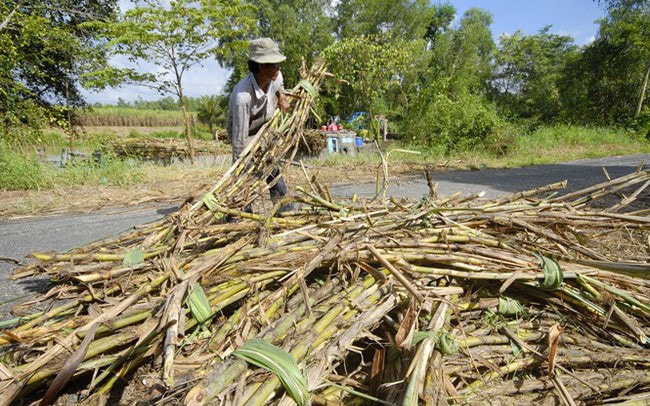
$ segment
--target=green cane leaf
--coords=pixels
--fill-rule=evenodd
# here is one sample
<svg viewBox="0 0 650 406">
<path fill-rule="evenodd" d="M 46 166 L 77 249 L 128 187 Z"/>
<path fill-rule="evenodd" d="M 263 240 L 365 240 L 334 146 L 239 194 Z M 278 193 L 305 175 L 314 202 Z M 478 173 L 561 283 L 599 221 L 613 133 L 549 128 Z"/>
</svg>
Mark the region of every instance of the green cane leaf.
<svg viewBox="0 0 650 406">
<path fill-rule="evenodd" d="M 208 299 L 200 283 L 194 283 L 191 287 L 191 289 L 187 297 L 186 302 L 192 315 L 199 324 L 201 324 L 209 320 L 212 315 L 212 310 Z"/>
<path fill-rule="evenodd" d="M 511 315 L 510 316 L 514 315 L 515 316 L 521 314 L 524 310 L 521 304 L 516 300 L 509 297 L 500 297 L 498 307 L 498 313 L 505 316 Z"/>
<path fill-rule="evenodd" d="M 560 287 L 563 281 L 563 273 L 558 263 L 554 260 L 550 258 L 537 254 L 533 254 L 536 258 L 540 260 L 541 266 L 544 273 L 544 281 L 540 283 L 540 288 L 547 290 L 552 290 L 556 289 Z"/>
<path fill-rule="evenodd" d="M 144 252 L 139 247 L 135 247 L 128 252 L 123 259 L 122 265 L 125 267 L 129 267 L 137 265 L 145 261 Z"/>
<path fill-rule="evenodd" d="M 307 80 L 303 79 L 297 84 L 309 93 L 312 98 L 316 98 L 318 94 L 318 92 L 312 84 Z"/>
<path fill-rule="evenodd" d="M 290 397 L 299 405 L 310 405 L 310 397 L 305 376 L 301 372 L 294 357 L 282 349 L 260 339 L 252 339 L 233 352 L 234 355 L 246 361 L 251 364 L 268 370 L 277 375 Z"/>
</svg>

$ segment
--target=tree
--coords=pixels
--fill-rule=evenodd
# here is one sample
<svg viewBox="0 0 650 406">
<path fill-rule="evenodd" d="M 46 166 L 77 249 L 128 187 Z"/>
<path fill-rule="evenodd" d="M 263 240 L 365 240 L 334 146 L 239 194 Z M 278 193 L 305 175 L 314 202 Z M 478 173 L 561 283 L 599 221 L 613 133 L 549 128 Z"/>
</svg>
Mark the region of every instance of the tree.
<svg viewBox="0 0 650 406">
<path fill-rule="evenodd" d="M 520 30 L 511 35 L 502 35 L 499 39 L 499 46 L 494 59 L 495 67 L 492 82 L 492 97 L 504 109 L 516 117 L 525 118 L 538 118 L 544 121 L 550 121 L 557 117 L 561 109 L 558 84 L 565 63 L 578 53 L 578 48 L 573 42 L 573 38 L 549 33 L 550 26 L 546 26 L 534 35 L 524 35 Z"/>
<path fill-rule="evenodd" d="M 440 35 L 447 31 L 455 17 L 456 10 L 451 4 L 437 4 L 433 6 L 433 10 L 426 29 L 425 37 L 428 41 L 431 49 Z"/>
<path fill-rule="evenodd" d="M 650 11 L 650 6 L 647 2 L 647 0 L 596 0 L 594 1 L 600 4 L 605 4 L 608 10 L 611 11 L 616 9 L 629 11 L 631 10 L 642 11 L 646 12 Z"/>
<path fill-rule="evenodd" d="M 595 41 L 583 49 L 580 55 L 570 60 L 560 83 L 561 97 L 565 107 L 564 114 L 567 119 L 575 122 L 609 124 L 625 123 L 639 114 L 644 103 L 647 90 L 647 78 L 650 72 L 650 14 L 647 3 L 645 6 L 616 8 L 609 8 L 609 15 L 600 21 L 599 33 Z"/>
<path fill-rule="evenodd" d="M 491 63 L 495 46 L 490 29 L 492 18 L 489 12 L 476 8 L 471 8 L 465 12 L 459 23 L 458 28 L 449 30 L 439 37 L 432 49 L 430 77 L 432 82 L 437 82 L 443 84 L 444 91 L 452 97 L 468 92 L 472 93 L 483 92 L 492 74 Z"/>
<path fill-rule="evenodd" d="M 336 5 L 335 24 L 335 30 L 338 40 L 358 36 L 368 36 L 388 38 L 398 40 L 405 40 L 420 39 L 424 37 L 427 31 L 427 27 L 432 18 L 434 10 L 426 0 L 398 0 L 394 1 L 376 0 L 339 0 Z"/>
<path fill-rule="evenodd" d="M 251 0 L 252 4 L 256 6 L 259 21 L 257 29 L 260 36 L 274 39 L 287 59 L 283 64 L 282 71 L 286 85 L 296 85 L 300 79 L 300 68 L 303 58 L 308 66 L 311 66 L 319 53 L 333 42 L 332 31 L 332 19 L 327 16 L 331 13 L 329 0 Z M 240 76 L 235 78 L 235 83 L 241 79 Z M 248 72 L 244 70 L 240 73 L 244 75 Z"/>
<path fill-rule="evenodd" d="M 56 124 L 64 124 L 63 114 L 66 110 L 65 106 L 76 107 L 85 104 L 78 87 L 80 76 L 89 69 L 104 65 L 106 61 L 105 49 L 95 41 L 96 30 L 85 26 L 87 21 L 102 20 L 109 21 L 115 17 L 116 0 L 7 0 L 0 5 L 0 116 L 5 134 L 12 126 L 24 124 L 40 127 L 40 118 L 43 114 Z"/>
<path fill-rule="evenodd" d="M 180 103 L 184 118 L 184 129 L 190 153 L 190 159 L 194 163 L 194 151 L 190 129 L 190 117 L 188 113 L 184 96 L 183 78 L 185 73 L 194 66 L 214 58 L 222 64 L 232 62 L 233 54 L 246 46 L 245 35 L 252 28 L 254 21 L 251 17 L 252 7 L 237 0 L 172 0 L 167 4 L 154 0 L 137 0 L 135 8 L 126 11 L 116 23 L 96 24 L 103 30 L 110 54 L 126 56 L 129 61 L 140 66 L 147 63 L 155 65 L 159 71 L 155 73 L 140 73 L 132 68 L 112 68 L 96 71 L 90 79 L 90 84 L 97 86 L 116 85 L 126 82 L 136 83 L 153 88 L 163 95 L 170 94 L 175 95 Z"/>
<path fill-rule="evenodd" d="M 413 41 L 381 41 L 359 36 L 344 39 L 335 43 L 323 51 L 329 68 L 340 81 L 336 83 L 339 88 L 335 90 L 339 98 L 338 114 L 349 115 L 353 112 L 360 110 L 368 112 L 371 117 L 376 113 L 386 114 L 390 111 L 383 111 L 384 97 L 392 89 L 398 91 L 402 84 L 404 73 L 417 58 L 418 53 L 423 50 L 423 40 Z"/>
<path fill-rule="evenodd" d="M 442 152 L 470 148 L 484 142 L 498 131 L 501 121 L 497 115 L 494 108 L 484 96 L 489 82 L 492 76 L 491 63 L 494 56 L 495 45 L 489 27 L 492 21 L 491 15 L 487 12 L 476 8 L 468 9 L 456 26 L 450 26 L 455 10 L 446 7 L 435 10 L 434 18 L 430 21 L 427 37 L 430 49 L 430 62 L 427 71 L 423 73 L 415 99 L 404 120 L 404 136 L 429 148 L 441 148 Z"/>
<path fill-rule="evenodd" d="M 223 108 L 223 100 L 225 97 L 221 95 L 218 96 L 212 95 L 199 98 L 199 105 L 197 113 L 197 117 L 200 122 L 208 125 L 210 133 L 216 135 L 213 131 L 215 125 L 224 125 L 226 120 L 226 112 Z"/>
</svg>

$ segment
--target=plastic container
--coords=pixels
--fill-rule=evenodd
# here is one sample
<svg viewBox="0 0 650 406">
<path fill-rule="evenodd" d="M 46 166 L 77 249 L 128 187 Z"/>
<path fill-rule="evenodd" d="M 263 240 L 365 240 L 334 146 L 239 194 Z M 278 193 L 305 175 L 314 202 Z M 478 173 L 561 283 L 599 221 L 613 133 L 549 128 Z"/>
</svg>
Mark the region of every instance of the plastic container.
<svg viewBox="0 0 650 406">
<path fill-rule="evenodd" d="M 362 147 L 363 145 L 363 138 L 361 137 L 355 137 L 355 146 L 358 147 Z"/>
</svg>

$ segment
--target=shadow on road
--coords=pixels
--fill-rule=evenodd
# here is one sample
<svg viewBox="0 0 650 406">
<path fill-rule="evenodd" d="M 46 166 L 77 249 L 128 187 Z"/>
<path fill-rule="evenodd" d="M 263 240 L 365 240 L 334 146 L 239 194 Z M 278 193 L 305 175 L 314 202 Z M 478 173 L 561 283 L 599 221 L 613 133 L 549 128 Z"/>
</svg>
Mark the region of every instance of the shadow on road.
<svg viewBox="0 0 650 406">
<path fill-rule="evenodd" d="M 559 194 L 565 194 L 574 191 L 581 190 L 599 183 L 608 181 L 607 173 L 610 178 L 618 178 L 635 172 L 634 167 L 624 166 L 610 166 L 603 168 L 582 165 L 555 164 L 539 167 L 530 167 L 506 169 L 489 169 L 477 171 L 456 171 L 437 173 L 432 173 L 433 181 L 443 181 L 457 183 L 464 183 L 488 186 L 493 189 L 508 193 L 513 193 L 531 189 L 566 180 L 568 181 L 567 189 L 559 190 Z"/>
<path fill-rule="evenodd" d="M 161 208 L 156 210 L 156 213 L 163 216 L 176 212 L 180 208 L 177 206 L 173 206 L 171 207 Z"/>
</svg>

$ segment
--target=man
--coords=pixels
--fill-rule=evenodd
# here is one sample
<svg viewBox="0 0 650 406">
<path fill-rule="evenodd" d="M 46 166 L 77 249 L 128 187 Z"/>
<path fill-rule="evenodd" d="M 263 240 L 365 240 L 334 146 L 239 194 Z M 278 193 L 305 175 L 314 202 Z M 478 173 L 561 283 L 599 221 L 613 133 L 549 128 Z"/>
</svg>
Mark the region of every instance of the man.
<svg viewBox="0 0 650 406">
<path fill-rule="evenodd" d="M 286 112 L 289 107 L 288 100 L 283 88 L 283 79 L 280 69 L 280 63 L 287 59 L 280 52 L 276 43 L 269 38 L 251 40 L 248 64 L 250 73 L 235 86 L 229 100 L 227 131 L 232 143 L 233 162 L 237 159 L 264 123 L 271 119 L 277 106 Z M 270 188 L 271 199 L 275 203 L 287 194 L 287 187 L 277 167 L 266 180 L 269 184 L 277 179 L 277 183 Z M 287 212 L 293 209 L 293 205 L 283 205 L 277 213 Z M 246 207 L 245 211 L 250 211 L 250 207 Z"/>
</svg>

